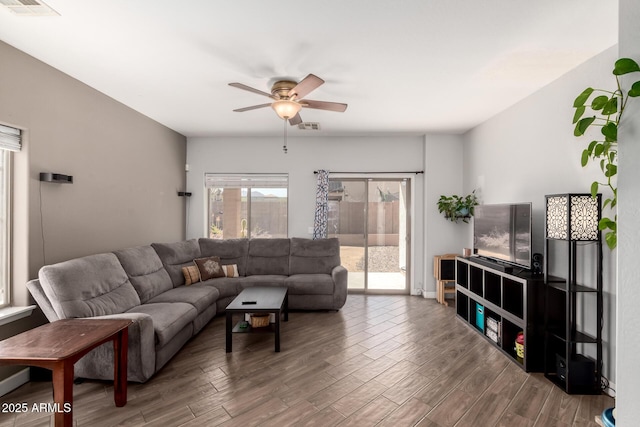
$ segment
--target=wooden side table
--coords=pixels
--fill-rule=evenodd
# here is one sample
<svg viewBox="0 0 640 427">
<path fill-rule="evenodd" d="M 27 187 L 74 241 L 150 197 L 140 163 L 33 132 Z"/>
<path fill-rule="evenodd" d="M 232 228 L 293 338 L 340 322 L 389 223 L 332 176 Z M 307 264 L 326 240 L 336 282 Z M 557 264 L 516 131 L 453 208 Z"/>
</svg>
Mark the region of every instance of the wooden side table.
<svg viewBox="0 0 640 427">
<path fill-rule="evenodd" d="M 446 299 L 446 294 L 455 294 L 455 262 L 456 254 L 446 254 L 434 256 L 434 277 L 436 278 L 437 286 L 436 285 L 437 291 L 436 300 L 441 304 L 448 306 Z M 447 287 L 446 284 L 453 284 L 453 287 Z"/>
<path fill-rule="evenodd" d="M 0 342 L 0 364 L 35 366 L 52 370 L 54 402 L 56 409 L 54 417 L 56 427 L 72 426 L 74 363 L 91 350 L 108 341 L 113 341 L 114 349 L 114 399 L 117 407 L 125 406 L 127 399 L 127 373 L 128 327 L 133 321 L 126 319 L 62 319 L 27 331 Z"/>
</svg>

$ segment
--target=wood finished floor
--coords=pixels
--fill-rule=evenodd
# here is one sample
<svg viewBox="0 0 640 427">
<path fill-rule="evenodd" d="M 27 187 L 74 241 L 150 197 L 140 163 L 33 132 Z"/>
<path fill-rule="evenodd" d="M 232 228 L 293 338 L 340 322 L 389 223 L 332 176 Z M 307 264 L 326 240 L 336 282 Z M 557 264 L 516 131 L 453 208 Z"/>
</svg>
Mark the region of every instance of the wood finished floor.
<svg viewBox="0 0 640 427">
<path fill-rule="evenodd" d="M 349 295 L 346 306 L 339 312 L 294 312 L 282 328 L 282 352 L 273 353 L 273 335 L 234 335 L 234 352 L 226 355 L 224 347 L 224 318 L 217 317 L 157 374 L 145 384 L 129 383 L 127 405 L 121 409 L 114 406 L 112 385 L 106 382 L 88 381 L 74 386 L 74 425 L 79 426 L 330 426 L 565 426 L 596 427 L 593 417 L 614 404 L 609 396 L 568 396 L 539 374 L 527 374 L 481 337 L 455 318 L 455 310 L 420 297 Z M 52 403 L 51 382 L 30 382 L 0 399 L 0 403 Z M 49 426 L 52 417 L 47 413 L 0 414 L 0 426 Z"/>
</svg>

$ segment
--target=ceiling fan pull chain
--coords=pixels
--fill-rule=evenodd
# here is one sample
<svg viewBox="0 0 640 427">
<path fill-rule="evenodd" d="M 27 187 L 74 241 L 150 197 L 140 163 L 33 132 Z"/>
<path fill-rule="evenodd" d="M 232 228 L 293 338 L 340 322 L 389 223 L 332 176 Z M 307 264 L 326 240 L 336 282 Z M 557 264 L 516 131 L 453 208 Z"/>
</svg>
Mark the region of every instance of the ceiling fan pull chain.
<svg viewBox="0 0 640 427">
<path fill-rule="evenodd" d="M 286 155 L 287 153 L 287 124 L 288 118 L 284 118 L 283 120 L 284 126 L 284 140 L 283 151 Z"/>
</svg>

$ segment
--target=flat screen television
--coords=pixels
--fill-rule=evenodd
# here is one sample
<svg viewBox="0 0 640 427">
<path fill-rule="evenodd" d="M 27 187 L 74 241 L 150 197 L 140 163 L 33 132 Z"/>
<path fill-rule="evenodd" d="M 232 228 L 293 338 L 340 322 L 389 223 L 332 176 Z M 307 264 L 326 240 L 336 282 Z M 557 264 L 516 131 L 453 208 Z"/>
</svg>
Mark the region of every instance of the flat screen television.
<svg viewBox="0 0 640 427">
<path fill-rule="evenodd" d="M 532 237 L 531 239 L 532 219 L 532 203 L 518 203 L 516 204 L 491 204 L 479 205 L 474 208 L 473 226 L 474 234 L 474 253 L 478 256 L 492 260 L 530 269 L 531 265 Z"/>
</svg>

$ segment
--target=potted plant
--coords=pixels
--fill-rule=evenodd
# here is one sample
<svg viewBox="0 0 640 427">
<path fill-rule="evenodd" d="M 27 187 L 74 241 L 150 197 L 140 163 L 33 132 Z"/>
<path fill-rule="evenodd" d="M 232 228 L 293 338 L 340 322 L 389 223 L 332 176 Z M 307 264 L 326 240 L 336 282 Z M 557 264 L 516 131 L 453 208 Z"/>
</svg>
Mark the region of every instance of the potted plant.
<svg viewBox="0 0 640 427">
<path fill-rule="evenodd" d="M 453 195 L 449 196 L 441 195 L 437 203 L 439 212 L 444 214 L 445 218 L 456 223 L 461 220 L 467 224 L 474 213 L 474 207 L 479 204 L 477 197 L 474 190 L 471 194 L 464 196 Z"/>
<path fill-rule="evenodd" d="M 585 89 L 575 100 L 573 106 L 576 110 L 573 119 L 575 126 L 574 133 L 576 137 L 582 136 L 592 126 L 600 127 L 600 137 L 590 142 L 587 148 L 582 152 L 581 161 L 583 168 L 591 161 L 599 161 L 599 165 L 604 177 L 604 182 L 594 181 L 591 186 L 591 194 L 595 197 L 601 185 L 607 187 L 611 190 L 612 196 L 606 199 L 603 205 L 603 210 L 608 207 L 614 210 L 617 204 L 617 186 L 614 179 L 617 173 L 617 131 L 627 103 L 630 97 L 640 97 L 640 80 L 633 83 L 627 93 L 623 92 L 619 76 L 635 72 L 640 72 L 640 67 L 634 60 L 627 58 L 621 58 L 615 62 L 613 73 L 616 79 L 617 87 L 614 91 L 590 88 Z M 599 224 L 599 230 L 606 231 L 605 240 L 610 249 L 614 249 L 617 244 L 617 214 L 611 219 L 603 214 Z M 593 115 L 584 117 L 588 107 Z"/>
</svg>

